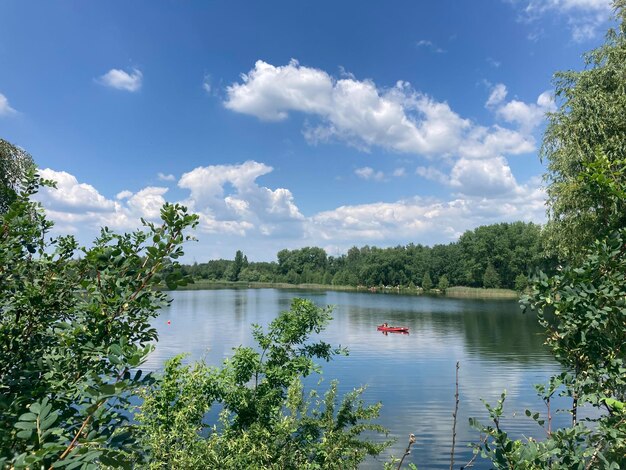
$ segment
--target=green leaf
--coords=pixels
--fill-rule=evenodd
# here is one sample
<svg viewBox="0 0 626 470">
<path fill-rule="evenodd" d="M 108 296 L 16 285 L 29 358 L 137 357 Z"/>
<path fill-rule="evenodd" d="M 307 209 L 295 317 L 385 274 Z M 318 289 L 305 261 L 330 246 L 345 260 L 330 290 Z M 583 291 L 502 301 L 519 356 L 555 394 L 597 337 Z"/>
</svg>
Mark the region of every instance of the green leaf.
<svg viewBox="0 0 626 470">
<path fill-rule="evenodd" d="M 101 395 L 114 395 L 116 391 L 115 385 L 111 384 L 102 384 L 99 388 L 98 390 Z"/>
<path fill-rule="evenodd" d="M 22 414 L 19 418 L 20 421 L 36 421 L 37 417 L 38 416 L 34 413 L 30 412 L 31 413 L 26 413 Z"/>
<path fill-rule="evenodd" d="M 17 432 L 16 436 L 21 439 L 27 440 L 30 439 L 33 433 L 33 430 L 24 430 Z"/>
<path fill-rule="evenodd" d="M 14 427 L 18 429 L 28 430 L 32 430 L 36 429 L 37 425 L 36 422 L 35 422 L 18 421 L 18 422 L 14 424 Z"/>
<path fill-rule="evenodd" d="M 51 413 L 48 417 L 41 421 L 40 428 L 41 430 L 45 430 L 47 429 L 57 420 L 58 416 L 56 413 Z"/>
</svg>

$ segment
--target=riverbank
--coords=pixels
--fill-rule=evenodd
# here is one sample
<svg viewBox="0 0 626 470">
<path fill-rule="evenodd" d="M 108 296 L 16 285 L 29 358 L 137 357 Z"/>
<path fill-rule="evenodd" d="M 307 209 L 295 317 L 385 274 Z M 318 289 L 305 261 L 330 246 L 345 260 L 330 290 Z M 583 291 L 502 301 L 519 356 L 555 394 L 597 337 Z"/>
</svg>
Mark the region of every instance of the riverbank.
<svg viewBox="0 0 626 470">
<path fill-rule="evenodd" d="M 519 293 L 510 289 L 477 288 L 458 286 L 448 288 L 444 294 L 437 289 L 433 289 L 426 293 L 421 288 L 398 287 L 391 286 L 379 287 L 353 286 L 343 286 L 320 284 L 297 284 L 264 282 L 218 281 L 197 280 L 192 284 L 177 289 L 179 290 L 198 290 L 221 289 L 256 288 L 295 289 L 334 291 L 363 292 L 411 295 L 436 295 L 457 298 L 498 299 L 515 299 L 519 298 Z"/>
</svg>

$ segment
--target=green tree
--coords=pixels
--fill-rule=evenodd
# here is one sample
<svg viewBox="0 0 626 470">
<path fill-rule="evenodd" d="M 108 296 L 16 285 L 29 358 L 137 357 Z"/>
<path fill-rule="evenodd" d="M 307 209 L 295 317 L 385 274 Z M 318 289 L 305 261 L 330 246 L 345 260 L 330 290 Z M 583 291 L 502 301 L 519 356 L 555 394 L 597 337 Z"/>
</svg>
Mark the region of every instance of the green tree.
<svg viewBox="0 0 626 470">
<path fill-rule="evenodd" d="M 150 351 L 157 334 L 149 322 L 167 302 L 167 296 L 157 288 L 165 284 L 172 289 L 187 282 L 176 268 L 176 261 L 183 253 L 181 245 L 186 238 L 184 231 L 197 223 L 197 216 L 188 215 L 184 207 L 166 204 L 161 211 L 162 225 L 145 222 L 145 229 L 119 236 L 105 227 L 90 248 L 81 248 L 72 236 L 46 238 L 53 224 L 46 219 L 42 207 L 30 200 L 41 184 L 53 185 L 34 176 L 32 170 L 7 212 L 0 216 L 0 326 L 0 468 L 46 468 L 62 466 L 129 465 L 128 452 L 134 448 L 128 417 L 132 408 L 130 397 L 150 379 L 137 369 Z"/>
<path fill-rule="evenodd" d="M 529 284 L 529 280 L 527 276 L 523 274 L 519 274 L 515 279 L 515 288 L 518 292 L 522 292 L 526 290 Z"/>
<path fill-rule="evenodd" d="M 498 273 L 492 264 L 488 263 L 487 267 L 483 275 L 483 288 L 496 288 L 500 287 L 500 279 Z"/>
<path fill-rule="evenodd" d="M 229 274 L 229 279 L 227 280 L 234 281 L 238 281 L 241 271 L 244 266 L 244 256 L 241 250 L 237 250 L 232 268 Z"/>
<path fill-rule="evenodd" d="M 246 282 L 255 282 L 259 281 L 261 277 L 259 272 L 253 268 L 248 267 L 244 267 L 241 271 L 239 275 L 239 279 L 238 280 Z"/>
<path fill-rule="evenodd" d="M 427 270 L 424 274 L 421 285 L 424 291 L 427 292 L 431 290 L 433 286 L 432 280 L 431 279 L 430 274 Z"/>
<path fill-rule="evenodd" d="M 16 146 L 1 138 L 0 139 L 0 214 L 5 213 L 8 209 L 10 205 L 17 197 L 17 193 L 27 172 L 35 167 L 32 157 L 24 150 Z"/>
<path fill-rule="evenodd" d="M 438 288 L 442 293 L 446 292 L 449 286 L 449 282 L 447 276 L 445 275 L 440 276 L 440 277 L 438 281 Z"/>
<path fill-rule="evenodd" d="M 619 25 L 616 30 L 610 29 L 603 45 L 585 55 L 585 68 L 581 71 L 570 71 L 560 72 L 555 75 L 555 89 L 559 105 L 558 110 L 550 115 L 540 156 L 548 162 L 548 172 L 546 176 L 549 210 L 549 221 L 547 225 L 547 240 L 549 249 L 565 259 L 576 258 L 594 241 L 599 233 L 607 233 L 626 225 L 626 204 L 624 200 L 618 201 L 619 210 L 615 212 L 610 194 L 580 183 L 581 173 L 600 160 L 617 177 L 625 179 L 624 169 L 626 152 L 626 133 L 624 129 L 624 117 L 626 113 L 626 21 L 625 0 L 618 0 L 613 3 Z"/>
</svg>

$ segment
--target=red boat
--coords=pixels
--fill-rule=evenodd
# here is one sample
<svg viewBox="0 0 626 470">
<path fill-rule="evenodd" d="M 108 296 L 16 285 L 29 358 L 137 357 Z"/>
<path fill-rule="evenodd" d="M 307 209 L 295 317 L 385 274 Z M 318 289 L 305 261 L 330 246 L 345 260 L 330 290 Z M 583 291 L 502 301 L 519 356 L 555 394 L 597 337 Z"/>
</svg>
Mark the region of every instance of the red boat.
<svg viewBox="0 0 626 470">
<path fill-rule="evenodd" d="M 389 326 L 385 324 L 381 325 L 378 325 L 377 328 L 378 331 L 389 332 L 404 333 L 408 333 L 410 328 L 406 327 L 399 327 Z"/>
</svg>

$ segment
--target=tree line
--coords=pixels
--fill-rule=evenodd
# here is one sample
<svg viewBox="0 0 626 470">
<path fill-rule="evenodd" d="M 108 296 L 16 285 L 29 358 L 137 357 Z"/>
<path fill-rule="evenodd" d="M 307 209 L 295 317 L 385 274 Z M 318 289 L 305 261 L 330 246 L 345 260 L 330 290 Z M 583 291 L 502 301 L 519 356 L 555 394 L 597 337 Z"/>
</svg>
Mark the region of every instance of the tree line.
<svg viewBox="0 0 626 470">
<path fill-rule="evenodd" d="M 421 287 L 426 290 L 435 287 L 445 290 L 448 286 L 455 285 L 474 287 L 524 289 L 529 275 L 540 269 L 550 269 L 554 263 L 552 259 L 544 256 L 541 227 L 535 223 L 513 222 L 482 226 L 465 232 L 457 242 L 427 246 L 420 244 L 399 245 L 395 247 L 381 248 L 371 246 L 353 247 L 340 256 L 329 256 L 324 249 L 317 247 L 306 247 L 292 250 L 284 249 L 277 253 L 277 260 L 273 262 L 250 262 L 241 250 L 237 251 L 233 260 L 222 259 L 182 266 L 183 271 L 196 279 L 205 279 L 211 281 L 231 281 L 358 286 L 388 286 Z"/>
</svg>

